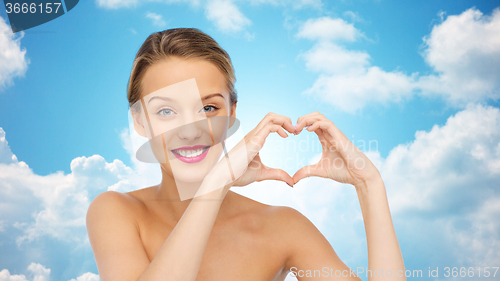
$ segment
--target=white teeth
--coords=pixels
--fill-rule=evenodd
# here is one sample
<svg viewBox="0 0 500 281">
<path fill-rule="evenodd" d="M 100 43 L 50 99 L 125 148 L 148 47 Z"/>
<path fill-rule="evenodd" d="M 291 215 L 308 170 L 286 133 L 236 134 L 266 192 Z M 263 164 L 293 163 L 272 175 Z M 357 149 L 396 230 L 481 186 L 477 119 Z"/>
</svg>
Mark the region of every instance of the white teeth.
<svg viewBox="0 0 500 281">
<path fill-rule="evenodd" d="M 192 150 L 175 150 L 175 152 L 176 152 L 181 155 L 181 156 L 190 158 L 191 157 L 195 157 L 200 155 L 204 152 L 205 148 L 198 148 L 200 149 Z"/>
</svg>

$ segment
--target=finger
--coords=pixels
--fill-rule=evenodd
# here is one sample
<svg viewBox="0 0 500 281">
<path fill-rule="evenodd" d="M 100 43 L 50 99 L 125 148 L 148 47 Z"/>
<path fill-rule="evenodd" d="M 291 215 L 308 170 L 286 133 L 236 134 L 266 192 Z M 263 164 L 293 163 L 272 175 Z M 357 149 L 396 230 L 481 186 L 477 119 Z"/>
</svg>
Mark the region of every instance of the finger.
<svg viewBox="0 0 500 281">
<path fill-rule="evenodd" d="M 293 126 L 291 118 L 287 117 L 285 117 L 290 124 L 293 128 L 293 130 L 292 134 L 296 134 L 296 130 L 295 126 Z"/>
<path fill-rule="evenodd" d="M 297 123 L 299 123 L 302 119 L 307 118 L 311 116 L 317 115 L 320 114 L 318 111 L 313 111 L 315 112 L 312 112 L 308 114 L 302 116 L 297 119 Z"/>
<path fill-rule="evenodd" d="M 288 136 L 280 125 L 274 124 L 269 124 L 266 126 L 257 133 L 257 134 L 265 139 L 271 133 L 275 132 L 277 133 L 284 138 L 288 137 Z"/>
<path fill-rule="evenodd" d="M 315 130 L 314 132 L 316 133 L 321 144 L 323 150 L 327 150 L 327 147 L 329 147 L 329 143 L 331 138 L 328 133 L 325 133 L 321 130 Z"/>
<path fill-rule="evenodd" d="M 263 119 L 258 125 L 256 128 L 259 130 L 261 129 L 265 126 L 271 123 L 272 124 L 276 124 L 281 126 L 289 132 L 294 134 L 295 130 L 294 126 L 293 126 L 290 118 L 270 112 Z"/>
<path fill-rule="evenodd" d="M 300 132 L 305 126 L 309 126 L 308 131 L 315 131 L 319 129 L 326 131 L 331 135 L 333 139 L 343 140 L 348 138 L 337 128 L 333 122 L 327 119 L 321 113 L 320 115 L 316 115 L 305 118 L 301 120 L 301 122 L 296 125 L 297 130 Z M 316 126 L 315 124 L 319 122 Z"/>
<path fill-rule="evenodd" d="M 322 120 L 317 116 L 310 116 L 310 117 L 303 119 L 298 123 L 295 126 L 297 134 L 298 133 L 299 133 L 304 129 L 302 128 L 306 127 L 310 126 L 316 122 Z"/>
<path fill-rule="evenodd" d="M 277 133 L 284 138 L 288 137 L 288 133 L 287 135 L 285 131 L 284 131 L 282 127 L 280 127 L 277 129 Z"/>
<path fill-rule="evenodd" d="M 294 184 L 295 184 L 302 179 L 313 176 L 323 177 L 324 176 L 318 172 L 317 166 L 318 164 L 314 165 L 311 165 L 305 166 L 298 170 L 293 176 L 293 180 Z"/>
<path fill-rule="evenodd" d="M 257 152 L 257 153 L 253 159 L 250 163 L 248 167 L 249 167 L 249 169 L 259 170 L 261 169 L 263 165 L 260 158 L 259 152 Z"/>
<path fill-rule="evenodd" d="M 290 118 L 286 116 L 276 114 L 275 116 L 285 119 L 284 120 L 284 121 L 287 121 L 283 123 L 284 127 L 286 123 L 287 130 L 290 129 L 294 128 L 294 126 L 293 126 L 291 118 Z M 292 132 L 294 131 L 289 131 Z"/>
<path fill-rule="evenodd" d="M 319 120 L 309 126 L 306 130 L 311 131 L 309 132 L 315 131 L 319 129 L 326 131 L 333 125 L 333 123 L 329 121 L 325 121 Z"/>
<path fill-rule="evenodd" d="M 312 131 L 322 131 L 330 143 L 334 143 L 343 144 L 342 147 L 347 147 L 345 146 L 351 143 L 351 142 L 345 135 L 345 134 L 336 127 L 334 123 L 329 120 L 325 120 L 327 121 L 319 121 L 316 123 L 310 126 L 307 130 Z"/>
<path fill-rule="evenodd" d="M 268 125 L 264 127 L 253 136 L 248 139 L 247 146 L 248 156 L 253 158 L 256 153 L 261 150 L 263 146 L 267 137 L 268 137 L 270 133 L 274 132 L 278 132 L 282 137 L 286 138 L 287 136 L 285 132 L 283 131 L 281 126 L 274 124 L 268 124 Z M 279 131 L 281 128 L 281 135 Z"/>
<path fill-rule="evenodd" d="M 343 134 L 337 134 L 336 138 L 333 137 L 330 132 L 332 131 L 337 132 L 334 127 L 333 123 L 329 121 L 318 121 L 306 129 L 309 131 L 314 131 L 318 136 L 322 145 L 323 150 L 329 150 L 329 152 L 338 151 L 343 155 L 348 155 L 344 153 L 346 153 L 348 149 L 351 149 L 351 145 L 354 146 L 350 140 Z M 324 145 L 328 144 L 328 146 Z"/>
<path fill-rule="evenodd" d="M 304 115 L 298 118 L 296 124 L 298 124 L 304 119 L 308 119 L 308 118 L 320 115 L 323 115 L 317 111 L 314 111 L 314 112 Z"/>
<path fill-rule="evenodd" d="M 257 136 L 261 139 L 264 140 L 268 137 L 270 133 L 275 132 L 276 132 L 281 136 L 284 138 L 288 137 L 288 135 L 286 134 L 281 126 L 276 124 L 268 124 L 268 125 L 261 129 L 256 135 Z"/>
<path fill-rule="evenodd" d="M 318 130 L 313 131 L 318 135 L 318 137 L 320 140 L 321 141 L 333 142 L 333 138 L 328 131 Z"/>
<path fill-rule="evenodd" d="M 260 179 L 257 181 L 268 180 L 275 180 L 282 181 L 286 183 L 290 186 L 292 187 L 294 183 L 294 182 L 291 176 L 283 170 L 281 169 L 277 169 L 273 168 L 265 167 L 262 171 Z"/>
<path fill-rule="evenodd" d="M 276 124 L 281 126 L 289 132 L 293 134 L 295 132 L 295 128 L 292 124 L 291 119 L 288 117 L 283 116 L 279 115 L 276 115 L 271 118 L 270 119 L 270 123 Z"/>
<path fill-rule="evenodd" d="M 284 131 L 282 126 L 281 126 L 277 124 L 269 123 L 258 130 L 257 129 L 257 133 L 255 133 L 255 136 L 259 135 L 263 137 L 267 137 L 267 135 L 262 135 L 262 132 L 270 133 L 273 132 L 277 132 L 280 136 L 284 138 L 288 137 L 288 134 Z"/>
</svg>

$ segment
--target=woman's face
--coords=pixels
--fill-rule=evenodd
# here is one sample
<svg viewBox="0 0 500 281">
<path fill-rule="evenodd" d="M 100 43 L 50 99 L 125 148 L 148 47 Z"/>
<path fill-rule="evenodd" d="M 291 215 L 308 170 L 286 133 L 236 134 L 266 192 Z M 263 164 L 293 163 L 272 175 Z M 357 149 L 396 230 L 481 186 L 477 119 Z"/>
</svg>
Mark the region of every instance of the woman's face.
<svg viewBox="0 0 500 281">
<path fill-rule="evenodd" d="M 148 68 L 142 81 L 142 106 L 149 122 L 143 126 L 150 139 L 150 144 L 153 152 L 165 171 L 173 176 L 179 188 L 179 183 L 194 183 L 201 182 L 212 167 L 216 164 L 222 153 L 222 146 L 216 142 L 224 139 L 228 128 L 231 124 L 229 116 L 235 117 L 236 105 L 230 107 L 230 97 L 224 77 L 217 67 L 208 61 L 197 59 L 183 59 L 174 57 L 161 62 L 156 63 Z"/>
</svg>

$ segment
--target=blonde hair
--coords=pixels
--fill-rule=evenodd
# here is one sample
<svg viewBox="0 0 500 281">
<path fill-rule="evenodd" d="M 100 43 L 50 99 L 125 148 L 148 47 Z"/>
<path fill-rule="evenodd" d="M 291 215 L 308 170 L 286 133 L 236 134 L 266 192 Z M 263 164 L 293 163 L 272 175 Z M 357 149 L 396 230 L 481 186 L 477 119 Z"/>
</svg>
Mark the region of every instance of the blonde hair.
<svg viewBox="0 0 500 281">
<path fill-rule="evenodd" d="M 148 67 L 157 62 L 173 57 L 177 57 L 187 59 L 193 58 L 206 60 L 214 64 L 221 72 L 225 78 L 230 97 L 231 106 L 237 102 L 237 93 L 234 84 L 236 80 L 231 60 L 226 51 L 220 47 L 216 41 L 210 36 L 195 28 L 175 28 L 154 33 L 149 35 L 138 51 L 135 58 L 127 87 L 127 97 L 129 102 L 129 106 L 133 106 L 136 102 L 140 100 L 142 91 L 141 82 Z"/>
</svg>

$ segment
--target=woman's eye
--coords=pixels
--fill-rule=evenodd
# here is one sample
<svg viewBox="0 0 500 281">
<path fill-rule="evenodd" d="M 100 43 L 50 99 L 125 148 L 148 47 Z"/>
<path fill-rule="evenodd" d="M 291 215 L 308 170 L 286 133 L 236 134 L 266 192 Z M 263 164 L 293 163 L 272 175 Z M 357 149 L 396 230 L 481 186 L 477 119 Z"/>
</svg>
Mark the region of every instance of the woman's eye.
<svg viewBox="0 0 500 281">
<path fill-rule="evenodd" d="M 172 110 L 168 109 L 162 109 L 158 111 L 158 114 L 166 116 L 170 115 L 174 112 Z"/>
<path fill-rule="evenodd" d="M 207 106 L 203 107 L 203 111 L 205 112 L 209 112 L 214 111 L 218 109 L 217 107 L 213 106 L 209 105 L 211 106 Z"/>
</svg>

